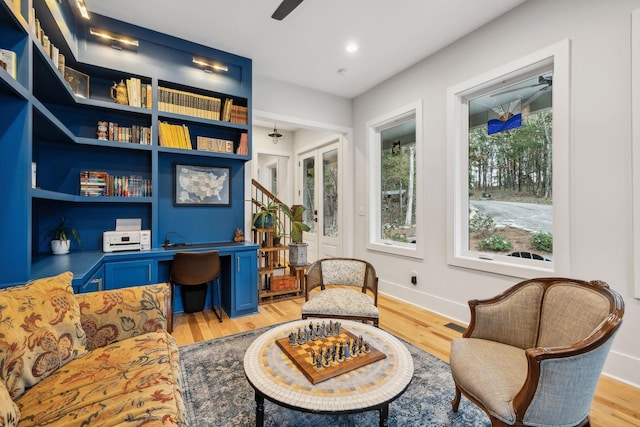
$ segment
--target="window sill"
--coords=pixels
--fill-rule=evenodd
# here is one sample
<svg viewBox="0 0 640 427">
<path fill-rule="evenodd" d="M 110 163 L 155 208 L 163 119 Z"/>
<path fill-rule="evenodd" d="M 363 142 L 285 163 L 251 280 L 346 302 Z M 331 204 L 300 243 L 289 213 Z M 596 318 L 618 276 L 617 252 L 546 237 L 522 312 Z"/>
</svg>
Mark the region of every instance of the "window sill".
<svg viewBox="0 0 640 427">
<path fill-rule="evenodd" d="M 525 279 L 529 279 L 546 276 L 555 276 L 560 275 L 554 262 L 524 259 L 525 258 L 513 258 L 505 255 L 493 254 L 479 254 L 474 254 L 453 256 L 448 259 L 448 264 L 454 266 L 519 278 Z"/>
<path fill-rule="evenodd" d="M 373 251 L 396 255 L 404 257 L 412 258 L 417 259 L 423 259 L 423 255 L 421 250 L 417 246 L 411 245 L 412 246 L 407 245 L 407 246 L 397 244 L 389 243 L 371 242 L 367 244 L 367 250 Z"/>
</svg>

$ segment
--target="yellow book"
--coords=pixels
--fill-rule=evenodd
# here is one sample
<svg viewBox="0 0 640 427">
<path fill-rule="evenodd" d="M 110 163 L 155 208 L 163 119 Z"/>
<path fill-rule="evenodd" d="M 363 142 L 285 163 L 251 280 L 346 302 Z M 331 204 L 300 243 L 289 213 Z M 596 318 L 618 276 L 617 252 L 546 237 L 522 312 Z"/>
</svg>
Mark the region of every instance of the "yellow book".
<svg viewBox="0 0 640 427">
<path fill-rule="evenodd" d="M 185 149 L 191 150 L 192 148 L 191 140 L 189 130 L 187 126 L 183 124 L 183 131 L 185 139 Z"/>
</svg>

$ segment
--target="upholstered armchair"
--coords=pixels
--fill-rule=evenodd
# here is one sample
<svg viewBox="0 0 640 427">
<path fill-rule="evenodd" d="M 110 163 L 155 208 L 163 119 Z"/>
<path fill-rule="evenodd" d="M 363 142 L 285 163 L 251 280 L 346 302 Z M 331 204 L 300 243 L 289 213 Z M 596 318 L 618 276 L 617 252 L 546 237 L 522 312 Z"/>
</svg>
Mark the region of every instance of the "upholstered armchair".
<svg viewBox="0 0 640 427">
<path fill-rule="evenodd" d="M 305 276 L 305 302 L 302 307 L 302 318 L 317 317 L 350 319 L 371 322 L 377 327 L 379 323 L 379 311 L 377 306 L 378 280 L 374 267 L 369 263 L 362 260 L 346 258 L 330 258 L 317 261 L 310 266 Z"/>
<path fill-rule="evenodd" d="M 470 323 L 462 338 L 453 340 L 451 345 L 450 362 L 456 389 L 452 407 L 457 412 L 462 394 L 485 411 L 491 420 L 492 426 L 588 426 L 590 408 L 604 363 L 624 313 L 624 303 L 620 295 L 599 280 L 590 282 L 560 278 L 542 278 L 523 281 L 492 299 L 469 301 L 471 316 Z"/>
</svg>

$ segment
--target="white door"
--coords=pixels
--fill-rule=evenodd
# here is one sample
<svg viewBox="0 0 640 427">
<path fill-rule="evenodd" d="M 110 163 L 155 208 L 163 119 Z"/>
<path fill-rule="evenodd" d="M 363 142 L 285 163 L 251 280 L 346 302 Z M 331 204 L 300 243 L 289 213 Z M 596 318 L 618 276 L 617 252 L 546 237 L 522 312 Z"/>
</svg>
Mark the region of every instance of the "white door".
<svg viewBox="0 0 640 427">
<path fill-rule="evenodd" d="M 309 244 L 307 258 L 309 263 L 322 258 L 340 256 L 340 231 L 343 206 L 340 201 L 341 188 L 340 142 L 336 140 L 315 150 L 303 153 L 299 157 L 299 181 L 300 187 L 297 192 L 301 204 L 306 208 L 304 212 L 304 222 L 312 229 L 304 234 L 304 241 Z"/>
</svg>

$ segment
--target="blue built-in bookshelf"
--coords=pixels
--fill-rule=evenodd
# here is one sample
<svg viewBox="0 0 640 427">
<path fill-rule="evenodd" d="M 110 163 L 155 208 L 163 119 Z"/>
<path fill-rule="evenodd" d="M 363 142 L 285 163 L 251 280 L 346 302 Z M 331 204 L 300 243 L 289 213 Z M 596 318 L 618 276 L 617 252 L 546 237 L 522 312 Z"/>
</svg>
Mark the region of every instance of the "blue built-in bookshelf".
<svg viewBox="0 0 640 427">
<path fill-rule="evenodd" d="M 15 80 L 9 72 L 0 69 L 0 155 L 3 160 L 0 177 L 4 186 L 0 226 L 3 242 L 0 246 L 0 288 L 24 283 L 38 276 L 57 273 L 66 266 L 75 271 L 79 288 L 94 275 L 101 276 L 103 267 L 113 260 L 102 254 L 102 232 L 115 229 L 116 218 L 141 218 L 143 229 L 152 230 L 152 248 L 147 258 L 168 259 L 162 246 L 166 239 L 194 244 L 232 241 L 235 229 L 244 229 L 244 166 L 251 156 L 252 63 L 249 59 L 94 14 L 89 21 L 76 15 L 67 2 L 0 0 L 0 48 L 15 53 L 17 71 Z M 175 206 L 175 164 L 229 169 L 229 201 L 219 205 Z M 80 195 L 80 176 L 83 171 L 100 171 L 116 177 L 133 177 L 150 184 L 151 191 L 124 197 L 107 193 L 103 196 Z M 48 230 L 63 217 L 82 234 L 82 247 L 72 241 L 71 254 L 56 258 L 50 254 Z M 169 134 L 159 138 L 160 122 L 188 127 L 191 150 L 169 146 Z M 114 84 L 131 80 L 139 82 L 128 95 L 131 103 L 116 103 L 112 96 Z M 198 136 L 212 139 L 230 141 L 223 152 L 198 151 Z M 199 110 L 211 108 L 212 98 L 234 106 L 228 117 L 203 114 Z M 95 35 L 96 31 L 137 41 L 137 47 L 120 43 L 121 49 L 114 49 L 114 42 Z M 166 280 L 167 266 L 155 259 L 148 280 Z M 130 133 L 140 135 L 141 127 L 151 133 L 148 143 L 139 143 Z M 98 122 L 109 123 L 106 141 L 97 137 Z M 194 58 L 222 66 L 224 71 L 194 62 Z M 237 251 L 247 250 L 255 252 L 255 244 L 237 246 Z M 118 142 L 118 130 L 126 137 L 134 142 Z M 32 187 L 32 163 L 36 169 L 36 187 Z M 159 99 L 160 87 L 169 98 Z M 135 103 L 135 98 L 145 99 L 146 105 Z"/>
</svg>

